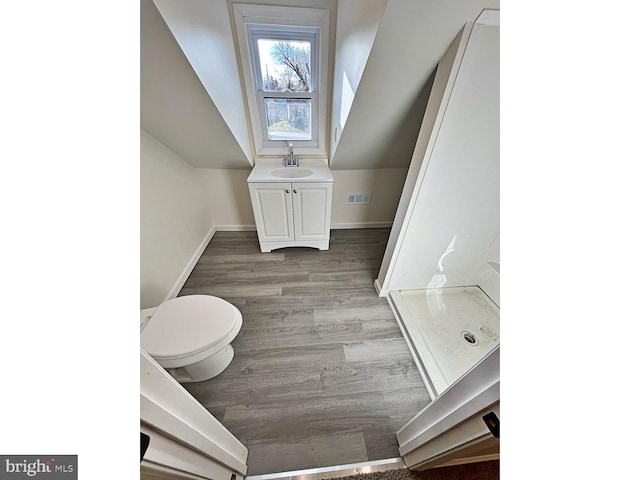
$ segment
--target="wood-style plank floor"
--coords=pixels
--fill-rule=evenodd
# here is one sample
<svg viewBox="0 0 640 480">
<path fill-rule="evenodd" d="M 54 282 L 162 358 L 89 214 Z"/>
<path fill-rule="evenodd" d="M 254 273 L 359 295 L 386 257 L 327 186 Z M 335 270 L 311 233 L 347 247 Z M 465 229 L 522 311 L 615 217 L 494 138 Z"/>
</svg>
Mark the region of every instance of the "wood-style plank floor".
<svg viewBox="0 0 640 480">
<path fill-rule="evenodd" d="M 390 229 L 332 230 L 329 251 L 306 248 L 288 248 L 260 254 L 256 232 L 216 232 L 181 291 L 179 295 L 208 294 L 223 298 L 237 306 L 243 315 L 243 327 L 233 343 L 235 359 L 222 374 L 208 381 L 183 386 L 248 447 L 248 475 L 255 475 L 376 460 L 399 456 L 395 432 L 431 401 L 386 299 L 378 297 L 373 286 L 389 235 Z"/>
</svg>

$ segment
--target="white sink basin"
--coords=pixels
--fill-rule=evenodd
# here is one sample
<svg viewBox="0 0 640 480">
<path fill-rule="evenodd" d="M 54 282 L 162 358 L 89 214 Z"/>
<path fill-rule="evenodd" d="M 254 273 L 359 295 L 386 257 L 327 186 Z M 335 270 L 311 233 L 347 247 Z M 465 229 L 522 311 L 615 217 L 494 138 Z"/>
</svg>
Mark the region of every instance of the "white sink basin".
<svg viewBox="0 0 640 480">
<path fill-rule="evenodd" d="M 282 167 L 269 171 L 270 175 L 281 178 L 301 178 L 309 176 L 313 174 L 313 170 L 307 168 L 301 167 Z"/>
<path fill-rule="evenodd" d="M 301 161 L 299 167 L 284 167 L 282 160 L 272 159 L 263 159 L 257 158 L 254 167 L 246 181 L 253 183 L 271 182 L 275 183 L 296 182 L 330 183 L 334 181 L 326 159 L 314 158 L 306 158 Z"/>
</svg>

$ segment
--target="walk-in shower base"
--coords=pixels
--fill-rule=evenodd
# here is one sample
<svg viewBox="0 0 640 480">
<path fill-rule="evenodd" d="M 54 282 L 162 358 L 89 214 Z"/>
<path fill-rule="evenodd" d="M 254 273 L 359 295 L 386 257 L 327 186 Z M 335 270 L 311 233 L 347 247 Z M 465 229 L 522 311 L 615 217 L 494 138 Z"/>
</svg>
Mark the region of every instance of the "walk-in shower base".
<svg viewBox="0 0 640 480">
<path fill-rule="evenodd" d="M 499 309 L 481 289 L 474 286 L 431 289 L 401 290 L 390 292 L 390 302 L 412 349 L 418 367 L 423 369 L 423 377 L 431 394 L 437 396 L 465 373 L 487 354 L 500 340 Z"/>
</svg>

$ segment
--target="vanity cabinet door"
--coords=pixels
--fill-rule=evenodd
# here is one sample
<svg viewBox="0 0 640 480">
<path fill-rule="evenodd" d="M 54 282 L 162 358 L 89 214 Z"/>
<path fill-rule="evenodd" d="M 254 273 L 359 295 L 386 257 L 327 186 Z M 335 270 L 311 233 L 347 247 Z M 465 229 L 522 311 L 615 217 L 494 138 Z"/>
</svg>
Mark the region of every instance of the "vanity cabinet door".
<svg viewBox="0 0 640 480">
<path fill-rule="evenodd" d="M 293 195 L 293 209 L 295 240 L 324 240 L 329 238 L 331 209 L 332 187 L 332 183 L 292 183 Z"/>
<path fill-rule="evenodd" d="M 294 241 L 294 235 L 293 215 L 292 206 L 292 187 L 290 183 L 250 183 L 249 185 L 258 234 L 260 241 Z"/>
</svg>

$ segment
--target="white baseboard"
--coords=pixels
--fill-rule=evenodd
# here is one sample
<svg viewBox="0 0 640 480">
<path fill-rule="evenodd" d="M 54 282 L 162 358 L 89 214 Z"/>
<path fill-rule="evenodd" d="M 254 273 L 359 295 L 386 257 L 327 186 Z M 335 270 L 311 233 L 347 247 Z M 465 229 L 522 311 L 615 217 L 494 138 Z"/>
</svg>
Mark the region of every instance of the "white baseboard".
<svg viewBox="0 0 640 480">
<path fill-rule="evenodd" d="M 215 231 L 256 231 L 256 225 L 219 225 L 215 227 Z"/>
<path fill-rule="evenodd" d="M 378 278 L 377 277 L 374 281 L 374 287 L 379 297 L 387 297 L 389 293 L 389 291 L 387 290 L 383 290 Z"/>
<path fill-rule="evenodd" d="M 210 242 L 217 231 L 256 231 L 256 225 L 214 225 L 209 231 L 201 242 L 176 281 L 166 296 L 164 300 L 165 301 L 176 297 L 184 285 L 207 246 Z M 393 222 L 359 222 L 357 223 L 347 223 L 331 225 L 330 229 L 346 229 L 369 228 L 382 228 L 391 227 Z"/>
<path fill-rule="evenodd" d="M 176 298 L 178 294 L 186 282 L 194 267 L 217 230 L 217 226 L 213 226 L 205 236 L 205 237 L 199 245 L 186 266 L 183 270 L 164 300 L 165 301 Z"/>
<path fill-rule="evenodd" d="M 343 223 L 331 224 L 330 229 L 341 229 L 378 228 L 387 228 L 392 226 L 393 221 L 379 221 L 375 222 L 365 222 L 347 223 Z"/>
<path fill-rule="evenodd" d="M 173 286 L 165 298 L 164 301 L 177 297 L 178 294 L 184 285 L 207 246 L 217 231 L 256 231 L 256 225 L 214 225 L 206 235 L 202 242 L 199 245 L 186 266 Z"/>
</svg>

